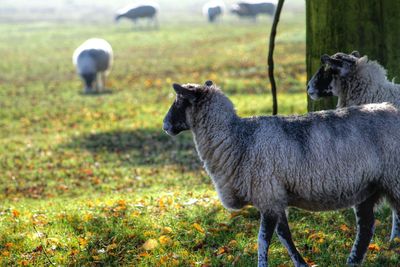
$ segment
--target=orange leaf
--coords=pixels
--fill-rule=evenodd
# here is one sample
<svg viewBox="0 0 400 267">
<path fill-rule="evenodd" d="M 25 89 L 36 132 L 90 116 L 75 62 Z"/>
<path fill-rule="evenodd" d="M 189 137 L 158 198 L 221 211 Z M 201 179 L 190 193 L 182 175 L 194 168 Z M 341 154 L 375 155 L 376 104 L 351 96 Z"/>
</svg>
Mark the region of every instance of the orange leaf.
<svg viewBox="0 0 400 267">
<path fill-rule="evenodd" d="M 377 244 L 371 243 L 368 247 L 369 250 L 374 251 L 380 251 L 381 250 L 379 246 Z"/>
<path fill-rule="evenodd" d="M 340 226 L 340 228 L 341 230 L 345 232 L 351 231 L 350 230 L 347 225 L 343 224 Z"/>
<path fill-rule="evenodd" d="M 143 252 L 138 255 L 140 257 L 148 257 L 150 254 L 146 252 Z"/>
<path fill-rule="evenodd" d="M 217 250 L 216 254 L 219 255 L 221 255 L 228 252 L 228 249 L 225 247 L 221 247 Z"/>
<path fill-rule="evenodd" d="M 88 243 L 88 241 L 86 239 L 79 237 L 78 240 L 80 246 L 85 247 Z"/>
<path fill-rule="evenodd" d="M 19 211 L 14 209 L 13 211 L 12 209 L 12 213 L 13 217 L 16 217 L 14 218 L 19 217 L 20 213 Z"/>
</svg>

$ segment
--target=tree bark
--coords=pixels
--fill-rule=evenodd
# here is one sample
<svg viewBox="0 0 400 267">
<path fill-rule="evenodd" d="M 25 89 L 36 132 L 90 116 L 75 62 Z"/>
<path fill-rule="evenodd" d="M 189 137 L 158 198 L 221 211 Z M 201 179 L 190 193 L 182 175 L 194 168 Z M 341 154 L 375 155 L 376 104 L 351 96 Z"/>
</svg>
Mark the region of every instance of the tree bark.
<svg viewBox="0 0 400 267">
<path fill-rule="evenodd" d="M 308 81 L 320 66 L 320 56 L 323 54 L 333 54 L 337 52 L 342 52 L 349 53 L 355 50 L 359 51 L 361 55 L 366 55 L 372 60 L 376 60 L 387 69 L 389 78 L 400 77 L 400 1 L 396 0 L 373 0 L 369 1 L 361 0 L 306 0 L 306 53 L 307 73 Z M 319 101 L 313 101 L 308 97 L 308 110 L 313 111 L 317 110 L 335 108 L 336 104 L 336 98 L 330 98 Z"/>
</svg>

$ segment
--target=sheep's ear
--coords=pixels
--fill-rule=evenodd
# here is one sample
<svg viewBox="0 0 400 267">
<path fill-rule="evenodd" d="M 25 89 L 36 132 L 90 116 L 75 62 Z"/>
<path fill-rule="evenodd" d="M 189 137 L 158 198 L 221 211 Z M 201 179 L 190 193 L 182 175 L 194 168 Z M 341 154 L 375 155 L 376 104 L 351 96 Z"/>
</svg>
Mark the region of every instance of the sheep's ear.
<svg viewBox="0 0 400 267">
<path fill-rule="evenodd" d="M 342 77 L 346 77 L 354 68 L 356 62 L 351 62 L 347 60 L 333 58 L 329 56 L 326 57 L 325 55 L 323 56 L 321 57 L 321 61 L 325 63 L 324 64 L 328 65 L 330 68 Z"/>
<path fill-rule="evenodd" d="M 361 56 L 359 52 L 355 50 L 356 51 L 354 51 L 349 54 L 357 58 L 360 58 Z"/>
<path fill-rule="evenodd" d="M 204 85 L 209 87 L 213 85 L 213 82 L 211 80 L 207 80 L 204 84 Z"/>
<path fill-rule="evenodd" d="M 196 92 L 195 92 L 184 87 L 179 84 L 175 83 L 174 82 L 173 87 L 174 89 L 177 94 L 180 95 L 189 100 L 192 101 L 196 100 Z"/>
<path fill-rule="evenodd" d="M 329 59 L 330 59 L 330 56 L 326 54 L 325 54 L 321 56 L 321 63 L 323 64 L 327 64 Z"/>
</svg>

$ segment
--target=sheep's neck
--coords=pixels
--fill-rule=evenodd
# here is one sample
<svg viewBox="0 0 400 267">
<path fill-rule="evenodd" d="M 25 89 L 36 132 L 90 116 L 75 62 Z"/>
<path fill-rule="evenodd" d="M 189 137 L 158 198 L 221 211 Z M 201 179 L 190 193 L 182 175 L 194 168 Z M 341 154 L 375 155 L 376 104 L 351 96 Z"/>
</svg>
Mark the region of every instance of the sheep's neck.
<svg viewBox="0 0 400 267">
<path fill-rule="evenodd" d="M 337 107 L 344 107 L 356 105 L 360 105 L 370 103 L 380 102 L 384 101 L 381 96 L 383 88 L 382 87 L 387 83 L 386 74 L 382 68 L 382 67 L 375 63 L 367 63 L 361 66 L 358 72 L 352 76 L 345 79 L 341 81 L 341 93 L 339 96 L 338 103 Z M 386 100 L 390 102 L 390 99 Z"/>
<path fill-rule="evenodd" d="M 204 161 L 207 167 L 210 167 L 208 171 L 215 172 L 219 165 L 223 165 L 229 155 L 233 145 L 233 139 L 231 127 L 235 119 L 234 117 L 222 113 L 216 114 L 209 113 L 201 118 L 201 119 L 193 130 L 194 138 L 197 150 L 202 161 Z"/>
<path fill-rule="evenodd" d="M 202 117 L 198 119 L 197 124 L 192 129 L 197 150 L 206 170 L 211 177 L 221 200 L 225 207 L 233 209 L 239 209 L 248 203 L 243 195 L 243 192 L 239 192 L 237 184 L 241 184 L 240 168 L 242 159 L 245 153 L 241 149 L 235 129 L 240 128 L 241 124 L 241 119 L 237 117 L 233 109 L 230 111 L 226 109 L 207 107 L 204 112 Z"/>
</svg>

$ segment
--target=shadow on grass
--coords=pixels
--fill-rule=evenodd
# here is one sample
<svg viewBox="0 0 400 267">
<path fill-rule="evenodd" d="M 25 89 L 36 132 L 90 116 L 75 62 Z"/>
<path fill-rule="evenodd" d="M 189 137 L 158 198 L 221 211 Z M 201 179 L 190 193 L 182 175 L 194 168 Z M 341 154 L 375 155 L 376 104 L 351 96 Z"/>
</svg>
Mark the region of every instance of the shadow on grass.
<svg viewBox="0 0 400 267">
<path fill-rule="evenodd" d="M 113 90 L 111 89 L 105 89 L 103 90 L 98 92 L 96 91 L 85 92 L 83 91 L 79 92 L 80 95 L 85 96 L 97 96 L 113 94 Z"/>
<path fill-rule="evenodd" d="M 94 153 L 112 153 L 122 155 L 127 163 L 133 165 L 170 165 L 168 164 L 181 165 L 187 169 L 192 170 L 201 168 L 200 162 L 197 156 L 192 138 L 190 133 L 185 133 L 175 137 L 171 137 L 161 130 L 151 129 L 138 129 L 134 130 L 118 130 L 107 132 L 103 132 L 91 134 L 87 134 L 74 138 L 71 143 L 67 144 L 67 148 L 78 149 L 84 149 Z"/>
</svg>

